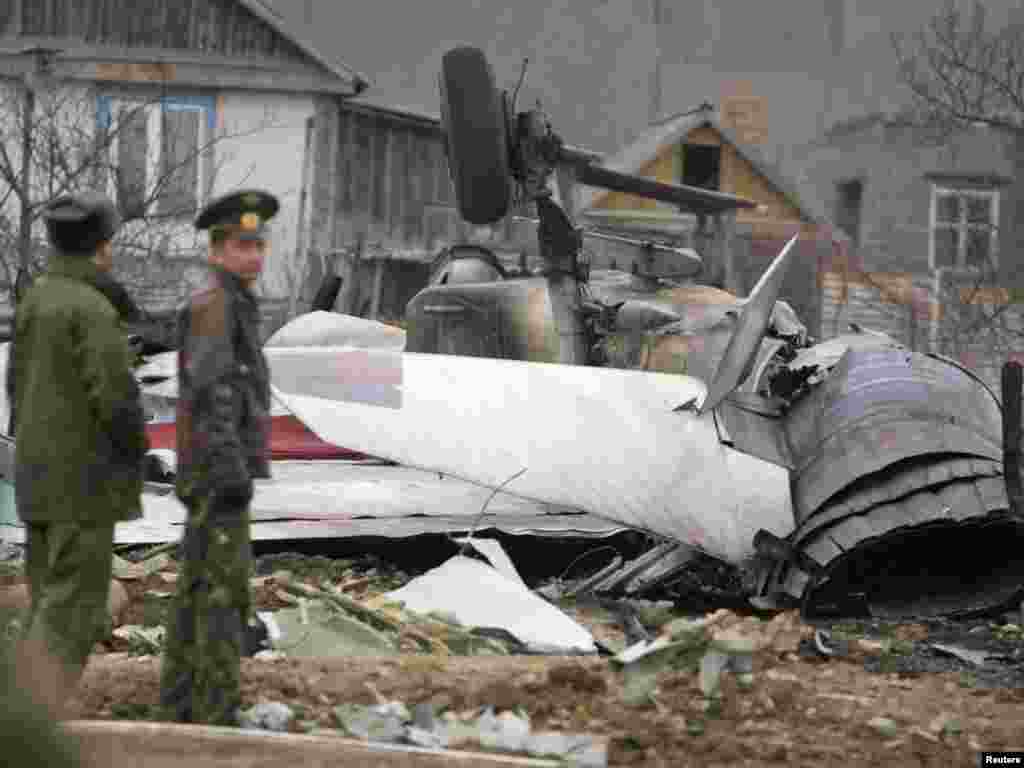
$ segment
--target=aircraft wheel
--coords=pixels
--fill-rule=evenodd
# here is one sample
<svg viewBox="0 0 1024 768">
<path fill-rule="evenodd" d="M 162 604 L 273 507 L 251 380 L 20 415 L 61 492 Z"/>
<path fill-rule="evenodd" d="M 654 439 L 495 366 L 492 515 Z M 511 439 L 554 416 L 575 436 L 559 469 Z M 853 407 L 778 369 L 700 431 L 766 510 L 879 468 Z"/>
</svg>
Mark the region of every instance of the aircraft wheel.
<svg viewBox="0 0 1024 768">
<path fill-rule="evenodd" d="M 495 84 L 494 74 L 483 52 L 478 48 L 463 46 L 448 51 L 442 59 L 441 96 L 442 124 L 445 130 L 447 155 L 460 215 L 467 221 L 478 226 L 490 225 L 502 219 L 510 208 L 512 193 L 507 131 L 502 97 Z"/>
</svg>

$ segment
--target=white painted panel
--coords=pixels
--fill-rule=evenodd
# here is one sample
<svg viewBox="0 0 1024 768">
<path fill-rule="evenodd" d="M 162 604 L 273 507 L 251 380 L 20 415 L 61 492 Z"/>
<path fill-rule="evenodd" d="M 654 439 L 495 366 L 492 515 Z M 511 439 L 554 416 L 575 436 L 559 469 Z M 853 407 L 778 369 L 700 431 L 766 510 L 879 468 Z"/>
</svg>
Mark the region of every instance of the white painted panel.
<svg viewBox="0 0 1024 768">
<path fill-rule="evenodd" d="M 525 473 L 504 486 L 508 492 L 545 502 L 578 507 L 590 513 L 687 542 L 733 563 L 752 554 L 752 538 L 760 527 L 784 536 L 793 529 L 787 471 L 721 445 L 710 413 L 702 417 L 673 408 L 707 393 L 702 382 L 685 376 L 452 356 L 358 350 L 358 360 L 342 348 L 267 348 L 275 393 L 300 420 L 325 441 L 408 465 L 435 470 L 493 487 L 525 468 Z M 364 385 L 391 376 L 400 367 L 400 402 L 382 397 L 375 406 Z M 349 359 L 358 363 L 358 374 L 347 365 Z"/>
</svg>

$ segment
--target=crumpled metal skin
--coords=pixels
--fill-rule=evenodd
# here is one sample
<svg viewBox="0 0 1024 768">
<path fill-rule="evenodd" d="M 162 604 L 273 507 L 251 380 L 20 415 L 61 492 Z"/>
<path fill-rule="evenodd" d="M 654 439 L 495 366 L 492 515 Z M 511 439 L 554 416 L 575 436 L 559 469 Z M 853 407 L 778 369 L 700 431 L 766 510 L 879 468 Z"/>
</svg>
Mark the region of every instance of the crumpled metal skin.
<svg viewBox="0 0 1024 768">
<path fill-rule="evenodd" d="M 269 477 L 269 371 L 259 343 L 259 311 L 255 299 L 232 274 L 215 269 L 213 284 L 195 296 L 180 321 L 179 374 L 180 393 L 177 420 L 179 460 L 176 492 L 188 510 L 184 540 L 185 556 L 169 623 L 161 677 L 161 703 L 165 717 L 177 721 L 231 726 L 240 702 L 240 660 L 251 607 L 249 580 L 251 552 L 248 505 L 252 496 L 254 478 Z"/>
<path fill-rule="evenodd" d="M 798 525 L 804 523 L 818 511 L 827 500 L 857 480 L 902 460 L 933 454 L 963 455 L 996 461 L 1001 459 L 1001 417 L 999 404 L 989 390 L 970 373 L 933 356 L 883 347 L 875 348 L 847 349 L 825 381 L 792 407 L 786 419 L 786 429 L 795 464 L 793 496 Z"/>
</svg>

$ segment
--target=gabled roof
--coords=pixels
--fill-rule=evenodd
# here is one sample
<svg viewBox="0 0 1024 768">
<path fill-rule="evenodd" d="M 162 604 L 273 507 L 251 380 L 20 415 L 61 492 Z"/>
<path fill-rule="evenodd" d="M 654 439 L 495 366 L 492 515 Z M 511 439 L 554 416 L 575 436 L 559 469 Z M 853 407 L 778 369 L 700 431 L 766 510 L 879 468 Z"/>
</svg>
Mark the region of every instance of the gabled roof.
<svg viewBox="0 0 1024 768">
<path fill-rule="evenodd" d="M 282 16 L 269 4 L 263 0 L 237 0 L 243 7 L 269 25 L 280 35 L 296 45 L 307 55 L 339 79 L 352 82 L 356 94 L 362 93 L 372 84 L 368 77 L 337 60 L 329 57 L 320 52 L 297 27 Z"/>
<path fill-rule="evenodd" d="M 604 166 L 623 173 L 638 174 L 667 147 L 679 142 L 693 130 L 704 127 L 711 127 L 747 162 L 791 203 L 807 221 L 830 229 L 837 240 L 848 241 L 849 237 L 832 222 L 815 194 L 804 185 L 785 176 L 755 147 L 740 140 L 734 131 L 722 125 L 716 111 L 707 103 L 698 108 L 666 118 L 650 125 L 636 140 L 605 161 Z M 608 192 L 600 189 L 587 188 L 580 201 L 580 211 L 589 209 Z"/>
</svg>

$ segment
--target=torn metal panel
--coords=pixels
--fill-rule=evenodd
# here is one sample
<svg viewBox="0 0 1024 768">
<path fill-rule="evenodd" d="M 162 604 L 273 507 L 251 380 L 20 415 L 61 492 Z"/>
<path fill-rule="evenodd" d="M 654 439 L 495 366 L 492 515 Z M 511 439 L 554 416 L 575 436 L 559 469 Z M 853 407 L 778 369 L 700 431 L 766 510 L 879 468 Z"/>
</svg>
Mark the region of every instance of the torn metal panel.
<svg viewBox="0 0 1024 768">
<path fill-rule="evenodd" d="M 369 537 L 392 538 L 410 538 L 422 535 L 441 534 L 449 535 L 469 533 L 472 522 L 463 515 L 430 517 L 422 516 L 394 519 L 361 518 L 329 521 L 313 520 L 254 521 L 250 527 L 252 541 L 292 541 Z M 475 530 L 479 533 L 493 531 L 514 536 L 534 536 L 549 539 L 604 539 L 630 529 L 587 514 L 545 515 L 522 514 L 490 518 L 485 516 Z M 115 531 L 115 544 L 161 544 L 181 540 L 184 522 L 132 521 L 117 524 Z M 25 531 L 22 525 L 1 525 L 0 532 L 2 540 L 14 543 L 25 543 Z"/>
<path fill-rule="evenodd" d="M 956 572 L 959 578 L 944 582 L 933 577 L 929 587 L 923 577 L 918 583 L 920 593 L 935 597 L 930 611 L 944 612 L 952 606 L 981 605 L 987 600 L 979 594 L 989 590 L 991 604 L 1005 594 L 1006 583 L 1016 577 L 1020 587 L 1024 565 L 1014 555 L 1016 576 L 1000 572 L 988 558 L 1008 544 L 1015 547 L 1024 536 L 1021 526 L 1010 525 L 1004 515 L 1008 504 L 1000 476 L 959 478 L 935 487 L 925 488 L 900 499 L 891 500 L 805 534 L 801 529 L 796 537 L 802 550 L 824 565 L 831 582 L 841 581 L 855 573 L 863 588 L 875 594 L 875 600 L 889 600 L 880 596 L 886 588 L 898 596 L 888 610 L 894 611 L 896 603 L 908 605 L 899 581 L 902 571 L 913 568 L 900 557 L 920 563 L 920 569 Z M 808 593 L 808 575 L 795 568 L 778 568 L 775 575 L 783 592 L 806 602 L 814 602 L 814 590 Z M 962 549 L 941 554 L 942 544 Z M 968 554 L 974 551 L 986 551 L 984 559 Z M 848 567 L 856 567 L 856 571 L 843 571 Z M 912 601 L 920 609 L 922 601 Z M 964 594 L 973 589 L 978 595 Z M 847 566 L 858 561 L 860 566 Z"/>
<path fill-rule="evenodd" d="M 734 394 L 747 392 L 752 393 L 763 393 L 767 390 L 768 380 L 772 365 L 779 358 L 779 354 L 790 345 L 789 340 L 766 338 L 762 342 L 754 363 L 752 372 Z"/>
<path fill-rule="evenodd" d="M 1000 473 L 998 463 L 987 459 L 937 456 L 895 464 L 880 472 L 861 478 L 828 502 L 805 521 L 794 535 L 793 540 L 798 543 L 819 529 L 833 524 L 847 517 L 862 513 L 881 504 L 900 499 L 925 488 L 941 485 L 960 479 L 972 477 L 997 477 Z"/>
<path fill-rule="evenodd" d="M 399 589 L 386 593 L 387 599 L 403 603 L 406 609 L 423 614 L 441 613 L 453 616 L 462 625 L 468 627 L 494 627 L 506 630 L 521 642 L 534 650 L 568 653 L 574 652 L 593 653 L 598 649 L 590 632 L 570 618 L 558 608 L 528 589 L 522 582 L 511 579 L 490 564 L 457 554 L 441 565 L 414 579 Z"/>
<path fill-rule="evenodd" d="M 800 350 L 787 366 L 792 370 L 808 367 L 817 368 L 823 371 L 833 368 L 849 350 L 907 350 L 905 346 L 886 335 L 873 332 L 859 332 L 841 335 Z"/>
<path fill-rule="evenodd" d="M 922 354 L 891 350 L 858 350 L 848 349 L 825 381 L 794 405 L 787 419 L 787 430 L 797 468 L 793 484 L 793 500 L 798 522 L 802 523 L 829 498 L 864 476 L 906 459 L 929 454 L 964 454 L 1000 461 L 1001 416 L 998 405 L 978 382 L 958 369 Z"/>
<path fill-rule="evenodd" d="M 252 538 L 258 541 L 375 536 L 399 538 L 432 533 L 469 532 L 491 494 L 490 489 L 445 476 L 404 467 L 341 461 L 276 461 L 272 463 L 273 478 L 256 480 L 250 509 Z M 479 522 L 479 530 L 494 529 L 507 533 L 551 537 L 606 537 L 628 529 L 623 524 L 589 515 L 576 509 L 534 502 L 504 493 L 494 494 Z M 148 484 L 143 496 L 143 519 L 116 524 L 115 533 L 116 544 L 159 543 L 180 539 L 187 512 L 169 485 Z M 17 526 L 13 541 L 23 541 L 23 531 Z"/>
<path fill-rule="evenodd" d="M 485 506 L 488 515 L 570 513 L 582 512 L 577 508 L 561 507 L 530 501 L 505 493 L 492 494 L 491 489 L 446 476 L 405 467 L 379 466 L 361 466 L 352 462 L 275 462 L 272 467 L 274 478 L 256 481 L 250 511 L 253 520 L 305 519 L 310 520 L 339 520 L 363 517 L 385 518 L 405 518 L 413 515 L 474 517 Z"/>
<path fill-rule="evenodd" d="M 828 535 L 820 535 L 802 548 L 804 552 L 819 564 L 824 565 L 832 561 L 843 553 L 843 549 L 836 544 Z"/>
<path fill-rule="evenodd" d="M 679 545 L 675 542 L 663 542 L 649 551 L 627 563 L 621 568 L 591 586 L 593 592 L 603 592 L 612 591 L 658 563 L 671 553 L 679 549 Z"/>
<path fill-rule="evenodd" d="M 624 591 L 628 594 L 633 595 L 641 593 L 654 587 L 672 578 L 689 565 L 697 555 L 696 550 L 683 544 L 678 544 L 675 548 L 649 567 L 635 574 L 624 586 Z"/>
<path fill-rule="evenodd" d="M 792 257 L 790 255 L 799 235 L 794 235 L 760 278 L 744 305 L 736 330 L 731 337 L 713 378 L 708 385 L 708 395 L 700 407 L 702 413 L 714 408 L 727 396 L 740 385 L 751 372 L 763 338 L 769 326 L 774 308 Z"/>
<path fill-rule="evenodd" d="M 758 408 L 750 402 L 737 398 L 738 392 L 720 404 L 716 413 L 732 445 L 738 450 L 789 469 L 795 466 L 789 446 L 784 422 L 779 412 L 773 412 L 765 408 Z"/>
</svg>

